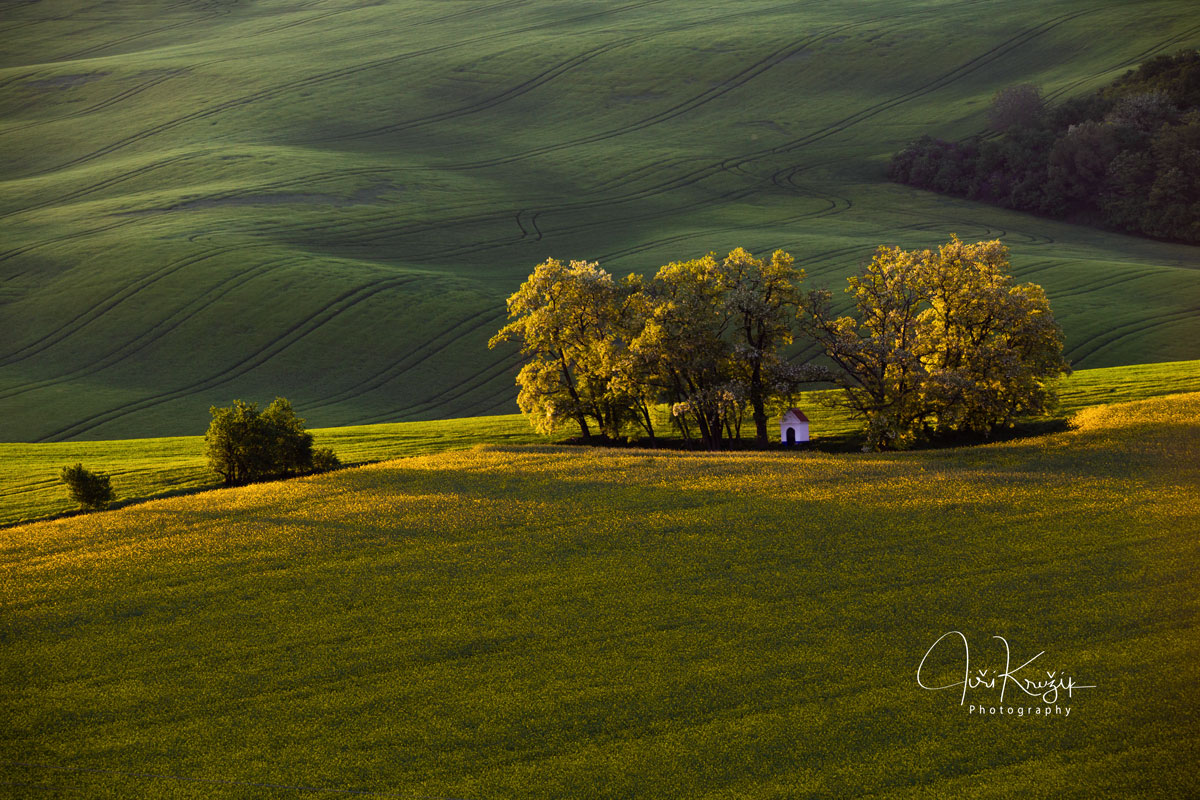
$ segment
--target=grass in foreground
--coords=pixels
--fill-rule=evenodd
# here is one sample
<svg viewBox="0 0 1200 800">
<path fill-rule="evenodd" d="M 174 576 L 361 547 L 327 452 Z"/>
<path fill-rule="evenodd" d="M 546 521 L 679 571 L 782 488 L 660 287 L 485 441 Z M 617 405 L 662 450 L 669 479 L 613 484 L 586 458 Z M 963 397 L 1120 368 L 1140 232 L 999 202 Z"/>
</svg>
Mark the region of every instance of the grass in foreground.
<svg viewBox="0 0 1200 800">
<path fill-rule="evenodd" d="M 1200 555 L 1200 393 L 1086 410 L 1072 432 L 975 448 L 872 456 L 727 454 L 493 447 L 413 458 L 304 479 L 151 502 L 116 512 L 0 530 L 0 591 L 3 597 L 0 774 L 9 787 L 67 797 L 291 796 L 302 787 L 461 798 L 1067 797 L 1194 797 L 1200 786 L 1193 764 L 1200 728 L 1200 597 L 1194 565 Z M 996 633 L 1007 638 L 1021 662 L 1044 650 L 1040 665 L 1097 687 L 1076 693 L 1067 718 L 971 717 L 953 692 L 926 692 L 915 685 L 916 664 L 936 638 L 953 629 L 970 637 L 974 667 L 997 666 Z"/>
<path fill-rule="evenodd" d="M 219 481 L 206 469 L 202 436 L 40 444 L 0 443 L 0 526 L 69 512 L 75 508 L 57 474 L 62 466 L 82 462 L 87 467 L 112 474 L 119 503 L 218 487 Z M 385 424 L 314 430 L 317 447 L 332 447 L 345 464 L 357 464 L 406 456 L 462 449 L 478 444 L 550 443 L 554 438 L 535 434 L 521 415 L 508 415 L 427 422 Z M 1092 405 L 1147 398 L 1172 392 L 1200 391 L 1200 361 L 1191 361 L 1078 371 L 1061 383 L 1060 407 L 1055 418 L 1061 419 Z M 862 424 L 824 403 L 825 392 L 806 392 L 801 404 L 813 423 L 813 435 L 819 439 L 849 442 L 859 433 Z M 658 425 L 664 432 L 668 426 L 664 416 Z M 772 419 L 772 431 L 777 432 L 778 422 Z"/>
</svg>

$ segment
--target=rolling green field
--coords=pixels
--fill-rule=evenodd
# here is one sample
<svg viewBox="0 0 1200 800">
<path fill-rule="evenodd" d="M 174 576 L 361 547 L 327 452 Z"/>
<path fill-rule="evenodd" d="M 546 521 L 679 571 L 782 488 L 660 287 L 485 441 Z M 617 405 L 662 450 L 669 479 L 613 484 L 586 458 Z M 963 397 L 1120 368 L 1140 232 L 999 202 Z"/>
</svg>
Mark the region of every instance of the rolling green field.
<svg viewBox="0 0 1200 800">
<path fill-rule="evenodd" d="M 173 494 L 214 488 L 221 482 L 207 469 L 202 435 L 170 438 L 28 444 L 0 442 L 0 526 L 69 512 L 77 508 L 59 477 L 60 468 L 77 463 L 111 475 L 118 504 Z M 331 447 L 345 464 L 356 464 L 422 454 L 464 449 L 481 444 L 551 443 L 555 439 L 535 433 L 521 414 L 438 421 L 383 424 L 314 430 L 316 447 Z M 1083 370 L 1062 380 L 1056 419 L 1065 419 L 1086 407 L 1146 398 L 1165 394 L 1200 391 L 1200 361 Z M 812 421 L 811 431 L 817 448 L 832 438 L 840 442 L 861 433 L 862 423 L 849 417 L 845 410 L 828 404 L 829 391 L 807 392 L 800 403 Z M 656 425 L 663 434 L 670 434 L 664 409 Z M 778 419 L 771 420 L 774 431 L 778 432 Z M 565 430 L 560 439 L 578 431 Z"/>
<path fill-rule="evenodd" d="M 159 500 L 107 513 L 0 530 L 0 594 L 4 607 L 0 661 L 0 784 L 21 797 L 282 797 L 357 794 L 404 798 L 735 798 L 880 797 L 1066 798 L 1195 797 L 1200 791 L 1194 756 L 1200 746 L 1200 594 L 1195 566 L 1200 554 L 1200 396 L 1196 393 L 1086 409 L 1068 432 L 978 447 L 897 454 L 722 454 L 496 446 L 398 460 L 310 478 Z M 917 685 L 917 667 L 936 640 L 958 630 L 970 641 L 970 671 L 1004 668 L 998 634 L 1012 646 L 1011 669 L 1037 656 L 1033 669 L 1084 686 L 1050 703 L 1009 690 L 1006 707 L 1071 709 L 1069 714 L 981 716 L 971 706 L 995 701 L 995 691 L 928 691 Z M 933 655 L 922 676 L 928 687 L 963 679 L 963 653 L 947 647 Z"/>
<path fill-rule="evenodd" d="M 612 272 L 643 271 L 709 250 L 788 248 L 810 272 L 809 286 L 840 286 L 880 243 L 931 246 L 955 232 L 965 239 L 1000 237 L 1011 246 L 1015 275 L 1044 285 L 1066 333 L 1069 359 L 1080 368 L 1200 358 L 1200 257 L 1196 249 L 1119 236 L 926 194 L 883 182 L 883 164 L 902 143 L 923 132 L 956 138 L 981 131 L 987 102 L 1000 86 L 1032 80 L 1055 99 L 1093 90 L 1150 56 L 1200 44 L 1194 3 L 1062 0 L 805 2 L 674 0 L 554 3 L 547 0 L 261 0 L 257 2 L 147 2 L 127 7 L 68 0 L 5 4 L 0 35 L 0 440 L 30 442 L 191 434 L 209 406 L 241 397 L 287 396 L 319 427 L 510 413 L 516 353 L 486 351 L 485 341 L 501 324 L 504 299 L 537 262 L 547 257 L 599 259 Z"/>
</svg>

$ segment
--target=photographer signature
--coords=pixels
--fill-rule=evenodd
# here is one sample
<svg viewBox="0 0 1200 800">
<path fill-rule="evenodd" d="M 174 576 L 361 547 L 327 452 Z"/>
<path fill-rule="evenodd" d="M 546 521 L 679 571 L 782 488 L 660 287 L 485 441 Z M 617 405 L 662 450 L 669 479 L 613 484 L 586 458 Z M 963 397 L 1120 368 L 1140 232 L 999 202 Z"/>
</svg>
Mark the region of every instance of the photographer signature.
<svg viewBox="0 0 1200 800">
<path fill-rule="evenodd" d="M 1075 683 L 1074 678 L 1059 671 L 1045 671 L 1045 677 L 1023 677 L 1018 675 L 1046 652 L 1040 652 L 1013 670 L 1011 652 L 1008 641 L 1002 636 L 992 636 L 1004 644 L 1005 654 L 1003 671 L 986 669 L 978 670 L 972 675 L 969 646 L 966 636 L 958 631 L 949 631 L 941 636 L 927 651 L 917 669 L 917 683 L 922 688 L 935 691 L 962 687 L 961 704 L 965 705 L 968 689 L 1000 689 L 999 703 L 1003 703 L 1005 693 L 1011 684 L 1030 697 L 1039 697 L 1047 704 L 1057 703 L 1061 691 L 1070 699 L 1076 690 L 1094 688 L 1096 685 L 1082 685 Z M 953 636 L 960 637 L 963 648 L 963 679 L 938 686 L 927 685 L 922 678 L 922 670 L 930 656 L 944 641 Z"/>
</svg>

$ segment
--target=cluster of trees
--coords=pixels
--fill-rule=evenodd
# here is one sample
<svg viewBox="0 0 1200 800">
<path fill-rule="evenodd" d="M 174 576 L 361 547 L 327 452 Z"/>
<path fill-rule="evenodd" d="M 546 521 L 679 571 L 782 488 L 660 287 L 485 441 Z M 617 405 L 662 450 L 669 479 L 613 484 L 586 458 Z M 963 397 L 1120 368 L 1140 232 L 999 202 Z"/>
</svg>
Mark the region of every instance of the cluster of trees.
<svg viewBox="0 0 1200 800">
<path fill-rule="evenodd" d="M 229 486 L 332 470 L 341 466 L 338 457 L 330 448 L 314 448 L 312 434 L 304 429 L 304 420 L 296 416 L 289 400 L 277 398 L 260 412 L 256 404 L 237 400 L 229 407 L 210 407 L 211 422 L 205 436 L 205 450 L 209 466 Z M 85 510 L 103 510 L 115 499 L 108 474 L 88 470 L 81 463 L 61 469 L 61 478 L 68 487 L 72 498 Z"/>
<path fill-rule="evenodd" d="M 992 133 L 957 143 L 924 136 L 906 147 L 892 158 L 888 174 L 893 180 L 926 189 L 1115 230 L 1192 243 L 1200 243 L 1200 51 L 1192 50 L 1154 58 L 1093 95 L 1073 99 L 1052 107 L 1046 104 L 1037 88 L 1028 84 L 1005 88 L 994 98 L 989 116 Z"/>
<path fill-rule="evenodd" d="M 511 321 L 489 342 L 490 347 L 515 339 L 530 358 L 518 376 L 518 403 L 539 431 L 549 432 L 572 420 L 586 439 L 597 433 L 615 439 L 628 427 L 640 428 L 651 440 L 655 437 L 653 406 L 669 402 L 676 427 L 688 441 L 697 438 L 707 447 L 720 448 L 726 439 L 739 436 L 747 412 L 754 418 L 758 442 L 767 443 L 768 401 L 797 384 L 796 371 L 778 354 L 791 340 L 798 299 L 795 286 L 802 277 L 789 255 L 779 250 L 764 261 L 739 248 L 720 261 L 715 255 L 664 265 L 650 281 L 633 274 L 619 282 L 594 262 L 546 260 L 507 302 Z"/>
<path fill-rule="evenodd" d="M 237 400 L 231 407 L 210 407 L 212 419 L 205 436 L 205 448 L 210 468 L 220 476 L 227 487 L 267 480 L 330 470 L 340 465 L 332 450 L 326 448 L 314 450 L 312 434 L 304 429 L 304 420 L 296 415 L 289 401 L 280 396 L 260 412 L 256 404 Z"/>
<path fill-rule="evenodd" d="M 766 445 L 770 412 L 787 404 L 807 381 L 829 381 L 843 388 L 841 402 L 866 423 L 869 449 L 904 447 L 920 436 L 968 430 L 985 434 L 1023 415 L 1042 413 L 1053 399 L 1052 379 L 1068 370 L 1062 355 L 1062 338 L 1041 288 L 1032 284 L 1014 286 L 1008 272 L 1007 250 L 997 241 L 967 245 L 955 238 L 936 252 L 880 248 L 869 266 L 847 288 L 859 317 L 835 315 L 830 291 L 800 292 L 804 273 L 783 250 L 761 259 L 738 247 L 722 260 L 714 255 L 665 265 L 648 281 L 635 274 L 618 281 L 594 262 L 546 260 L 507 301 L 510 321 L 488 344 L 518 341 L 528 360 L 518 376 L 518 404 L 537 430 L 549 433 L 573 422 L 586 440 L 597 433 L 611 439 L 636 429 L 654 440 L 653 407 L 666 403 L 674 425 L 684 438 L 715 450 L 740 437 L 744 420 L 753 419 L 757 444 Z M 782 355 L 798 334 L 819 345 L 829 361 L 826 366 L 796 365 Z"/>
</svg>

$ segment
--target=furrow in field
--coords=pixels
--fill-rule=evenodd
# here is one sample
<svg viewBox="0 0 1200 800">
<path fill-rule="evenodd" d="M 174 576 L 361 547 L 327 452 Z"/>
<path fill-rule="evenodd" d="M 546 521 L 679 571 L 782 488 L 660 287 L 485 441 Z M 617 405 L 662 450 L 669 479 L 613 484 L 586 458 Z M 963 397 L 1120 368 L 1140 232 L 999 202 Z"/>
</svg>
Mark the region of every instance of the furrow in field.
<svg viewBox="0 0 1200 800">
<path fill-rule="evenodd" d="M 902 94 L 860 110 L 817 131 L 787 143 L 734 162 L 739 165 L 771 155 L 788 153 L 843 132 L 849 128 L 903 104 L 946 87 L 1000 58 L 1005 56 L 1067 22 L 1096 11 L 1090 10 L 1066 14 L 1021 32 L 1002 43 L 967 61 L 935 79 Z"/>
<path fill-rule="evenodd" d="M 655 186 L 616 197 L 578 202 L 555 208 L 543 209 L 542 213 L 569 210 L 593 210 L 651 197 L 690 186 L 721 171 L 794 150 L 840 132 L 862 121 L 922 95 L 941 89 L 1068 21 L 1091 12 L 1084 11 L 1060 16 L 1022 32 L 931 81 L 886 101 L 872 105 L 804 137 L 782 145 L 753 152 L 743 156 L 712 163 L 677 178 L 662 182 Z M 495 215 L 482 215 L 470 220 L 459 219 L 437 222 L 423 227 L 427 231 L 461 224 L 467 221 L 483 221 L 484 216 L 491 217 Z M 778 50 L 771 55 L 738 74 L 745 75 L 766 64 L 779 54 Z M 459 248 L 438 255 L 458 255 L 476 251 Z M 502 246 L 503 242 L 492 241 L 479 250 Z M 380 237 L 366 237 L 365 242 L 395 234 L 393 229 Z M 572 231 L 588 225 L 567 228 Z M 794 45 L 783 50 L 800 49 Z M 827 31 L 819 37 L 829 36 L 831 32 Z M 723 199 L 736 195 L 730 192 Z"/>
<path fill-rule="evenodd" d="M 175 69 L 127 89 L 88 107 L 57 117 L 39 120 L 1 129 L 0 134 L 14 133 L 48 124 L 81 117 L 103 110 L 188 72 L 190 69 Z"/>
<path fill-rule="evenodd" d="M 82 231 L 55 236 L 6 251 L 0 253 L 0 262 L 6 261 L 15 257 L 27 254 L 32 251 L 56 245 L 71 240 L 109 231 L 132 224 L 136 221 L 131 219 L 119 221 Z"/>
<path fill-rule="evenodd" d="M 192 112 L 143 129 L 98 149 L 32 174 L 39 175 L 57 171 L 96 159 L 173 129 L 233 109 L 266 100 L 301 89 L 305 89 L 423 56 L 474 46 L 485 42 L 519 35 L 541 29 L 658 4 L 668 0 L 644 0 L 640 2 L 575 17 L 560 22 L 542 23 L 506 30 L 498 31 L 445 44 L 398 54 L 285 82 Z"/>
<path fill-rule="evenodd" d="M 499 378 L 522 360 L 514 354 L 502 358 L 490 368 L 478 372 L 469 377 L 452 384 L 416 403 L 396 409 L 387 413 L 373 415 L 355 424 L 373 424 L 379 422 L 402 420 L 407 417 L 412 417 L 425 411 L 434 406 L 444 407 L 461 397 Z"/>
<path fill-rule="evenodd" d="M 533 77 L 494 96 L 453 109 L 370 129 L 333 136 L 323 137 L 311 140 L 316 143 L 353 140 L 394 133 L 478 113 L 514 99 L 542 86 L 599 56 L 620 47 L 630 45 L 633 39 L 602 45 L 560 62 Z"/>
<path fill-rule="evenodd" d="M 498 94 L 454 109 L 365 130 L 309 140 L 316 143 L 362 139 L 401 131 L 458 118 L 487 110 L 514 99 L 542 86 L 601 55 L 616 49 L 642 43 L 669 33 L 681 31 L 696 27 L 707 26 L 726 18 L 739 16 L 736 14 L 724 14 L 674 26 L 665 26 L 658 30 L 608 43 L 573 56 Z"/>
<path fill-rule="evenodd" d="M 350 309 L 383 292 L 395 289 L 412 282 L 416 278 L 382 278 L 344 293 L 283 332 L 270 343 L 225 369 L 208 377 L 175 389 L 148 396 L 127 404 L 96 413 L 40 437 L 38 442 L 61 440 L 80 435 L 101 425 L 149 408 L 223 385 L 264 364 Z"/>
<path fill-rule="evenodd" d="M 1080 364 L 1101 350 L 1135 334 L 1141 334 L 1158 327 L 1183 321 L 1196 319 L 1200 311 L 1200 306 L 1167 314 L 1160 314 L 1148 320 L 1144 319 L 1109 328 L 1076 344 L 1064 353 L 1072 364 Z"/>
<path fill-rule="evenodd" d="M 502 319 L 507 315 L 502 311 L 484 310 L 457 322 L 445 330 L 426 339 L 424 343 L 395 362 L 379 370 L 377 374 L 335 393 L 306 403 L 306 409 L 317 409 L 356 398 L 379 389 L 443 352 L 466 336 Z"/>
<path fill-rule="evenodd" d="M 0 399 L 5 399 L 93 375 L 101 371 L 115 366 L 142 352 L 150 346 L 237 289 L 282 265 L 297 260 L 292 257 L 266 262 L 239 273 L 217 284 L 127 342 L 106 354 L 90 362 L 87 366 L 44 380 L 14 385 L 0 391 Z"/>
<path fill-rule="evenodd" d="M 866 24 L 865 21 L 834 26 L 816 35 L 792 42 L 779 48 L 713 87 L 659 112 L 632 123 L 574 139 L 530 149 L 522 152 L 474 162 L 443 166 L 444 170 L 472 170 L 512 163 L 562 150 L 611 139 L 648 128 L 692 111 L 748 83 L 799 52 L 845 29 Z"/>
<path fill-rule="evenodd" d="M 51 60 L 60 62 L 76 60 L 133 41 L 164 32 L 200 24 L 229 15 L 227 11 L 221 10 L 190 19 L 184 20 L 164 26 L 141 31 L 66 54 L 57 56 Z"/>
<path fill-rule="evenodd" d="M 173 261 L 121 287 L 96 303 L 87 311 L 63 326 L 42 336 L 0 359 L 0 366 L 5 366 L 22 361 L 42 352 L 81 330 L 112 311 L 120 305 L 146 288 L 179 271 L 216 256 L 233 251 L 232 246 L 212 249 Z"/>
<path fill-rule="evenodd" d="M 162 168 L 197 157 L 198 153 L 184 153 L 122 172 L 114 176 L 80 187 L 57 197 L 46 199 L 28 206 L 0 213 L 0 218 L 13 216 L 35 210 L 56 206 L 111 187 Z"/>
<path fill-rule="evenodd" d="M 1070 82 L 1043 96 L 1049 102 L 1071 92 L 1077 87 L 1098 79 L 1116 70 L 1133 68 L 1155 55 L 1184 42 L 1193 42 L 1194 38 L 1200 31 L 1200 25 L 1195 25 L 1155 44 L 1134 55 L 1127 58 L 1102 71 L 1093 73 L 1085 77 Z"/>
</svg>

